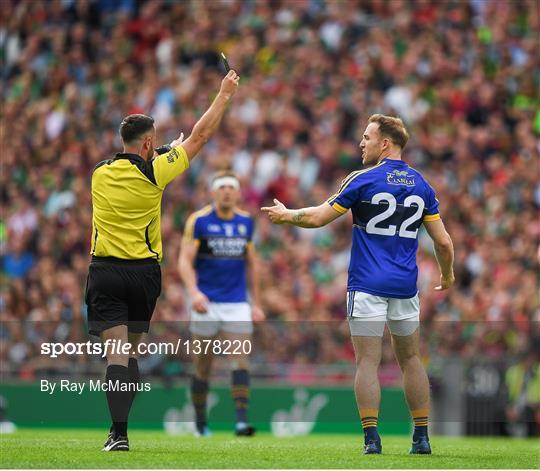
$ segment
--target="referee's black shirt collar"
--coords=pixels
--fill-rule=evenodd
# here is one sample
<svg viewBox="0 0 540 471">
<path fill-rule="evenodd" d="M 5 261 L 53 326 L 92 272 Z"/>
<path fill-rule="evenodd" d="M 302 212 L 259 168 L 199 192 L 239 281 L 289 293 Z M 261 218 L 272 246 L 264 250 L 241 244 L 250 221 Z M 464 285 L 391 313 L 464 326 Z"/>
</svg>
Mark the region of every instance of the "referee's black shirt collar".
<svg viewBox="0 0 540 471">
<path fill-rule="evenodd" d="M 132 153 L 116 153 L 116 154 L 113 160 L 126 159 L 131 161 L 142 162 L 146 162 L 140 155 Z"/>
</svg>

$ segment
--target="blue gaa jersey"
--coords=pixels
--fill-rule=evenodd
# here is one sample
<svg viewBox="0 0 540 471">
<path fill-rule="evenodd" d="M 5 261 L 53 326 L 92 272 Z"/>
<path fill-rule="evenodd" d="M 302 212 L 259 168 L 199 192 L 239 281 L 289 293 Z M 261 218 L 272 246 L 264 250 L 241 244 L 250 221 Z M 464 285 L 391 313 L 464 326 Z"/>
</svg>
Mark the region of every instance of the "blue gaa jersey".
<svg viewBox="0 0 540 471">
<path fill-rule="evenodd" d="M 234 217 L 229 220 L 220 219 L 214 207 L 208 206 L 190 215 L 187 221 L 184 236 L 190 240 L 194 240 L 199 244 L 195 264 L 198 288 L 207 296 L 210 302 L 225 303 L 247 302 L 247 296 L 246 255 L 248 246 L 251 242 L 253 234 L 253 220 L 247 212 L 235 210 Z"/>
<path fill-rule="evenodd" d="M 360 291 L 383 297 L 398 298 L 410 298 L 416 296 L 418 271 L 416 260 L 418 229 L 424 221 L 431 221 L 439 219 L 439 204 L 432 189 L 420 173 L 400 160 L 384 159 L 373 167 L 353 172 L 343 181 L 338 192 L 328 199 L 328 203 L 342 214 L 351 208 L 353 217 L 353 236 L 348 278 L 348 291 Z"/>
</svg>

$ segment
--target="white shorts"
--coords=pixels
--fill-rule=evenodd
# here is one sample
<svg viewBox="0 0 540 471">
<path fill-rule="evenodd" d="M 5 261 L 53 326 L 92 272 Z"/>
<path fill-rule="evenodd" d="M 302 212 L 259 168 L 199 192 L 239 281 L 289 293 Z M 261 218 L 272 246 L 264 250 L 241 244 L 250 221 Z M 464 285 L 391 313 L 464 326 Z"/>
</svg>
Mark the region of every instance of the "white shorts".
<svg viewBox="0 0 540 471">
<path fill-rule="evenodd" d="M 213 337 L 221 331 L 240 334 L 251 334 L 253 331 L 251 308 L 248 303 L 214 303 L 210 302 L 206 313 L 202 314 L 198 313 L 191 307 L 191 316 L 190 329 L 191 333 L 201 336 Z"/>
<path fill-rule="evenodd" d="M 391 333 L 398 336 L 408 336 L 415 332 L 419 325 L 419 315 L 420 311 L 419 298 L 418 294 L 412 298 L 404 299 L 382 297 L 358 291 L 349 291 L 347 297 L 347 314 L 351 336 L 383 336 L 385 324 L 387 324 Z"/>
</svg>

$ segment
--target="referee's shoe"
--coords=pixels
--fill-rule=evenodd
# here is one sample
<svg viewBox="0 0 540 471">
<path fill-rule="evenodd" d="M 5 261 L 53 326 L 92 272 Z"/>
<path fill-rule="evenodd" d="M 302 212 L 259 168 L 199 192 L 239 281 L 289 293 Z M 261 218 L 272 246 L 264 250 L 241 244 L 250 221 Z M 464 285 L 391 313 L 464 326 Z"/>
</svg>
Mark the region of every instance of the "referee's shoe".
<svg viewBox="0 0 540 471">
<path fill-rule="evenodd" d="M 102 451 L 129 451 L 129 442 L 127 436 L 115 436 L 113 432 L 110 432 L 106 442 L 105 443 Z"/>
</svg>

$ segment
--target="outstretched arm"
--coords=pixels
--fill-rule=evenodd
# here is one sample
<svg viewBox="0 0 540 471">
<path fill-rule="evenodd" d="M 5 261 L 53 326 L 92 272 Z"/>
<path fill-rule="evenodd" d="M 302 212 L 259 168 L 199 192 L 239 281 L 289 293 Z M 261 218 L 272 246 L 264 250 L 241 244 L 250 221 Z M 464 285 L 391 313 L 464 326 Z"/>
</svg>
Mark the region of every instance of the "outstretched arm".
<svg viewBox="0 0 540 471">
<path fill-rule="evenodd" d="M 151 162 L 156 185 L 163 189 L 175 178 L 188 168 L 192 159 L 196 155 L 215 132 L 226 110 L 227 105 L 237 90 L 239 78 L 232 69 L 222 81 L 220 91 L 208 109 L 195 125 L 189 137 L 183 142 L 183 133 L 170 144 L 155 149 L 154 157 Z"/>
<path fill-rule="evenodd" d="M 343 214 L 336 210 L 327 202 L 315 207 L 309 207 L 297 209 L 288 209 L 278 200 L 274 199 L 275 206 L 260 208 L 263 212 L 267 213 L 273 223 L 278 224 L 287 224 L 294 225 L 298 227 L 309 228 L 315 228 L 324 226 Z"/>
<path fill-rule="evenodd" d="M 226 110 L 228 104 L 238 88 L 239 77 L 234 70 L 230 70 L 222 81 L 220 91 L 208 109 L 195 125 L 190 135 L 182 144 L 182 145 L 190 162 L 214 133 L 218 126 Z"/>
</svg>

